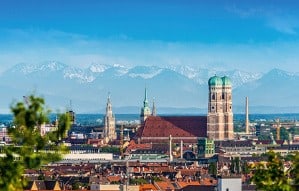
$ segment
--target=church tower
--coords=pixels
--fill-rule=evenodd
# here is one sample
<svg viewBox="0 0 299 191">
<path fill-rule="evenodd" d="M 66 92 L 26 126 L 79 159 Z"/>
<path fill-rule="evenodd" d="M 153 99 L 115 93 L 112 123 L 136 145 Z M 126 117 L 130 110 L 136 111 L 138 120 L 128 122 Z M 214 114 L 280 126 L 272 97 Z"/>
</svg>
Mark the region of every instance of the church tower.
<svg viewBox="0 0 299 191">
<path fill-rule="evenodd" d="M 209 101 L 208 105 L 207 128 L 207 135 L 209 139 L 218 140 L 226 140 L 234 138 L 233 129 L 233 124 L 232 101 L 232 91 L 231 82 L 229 78 L 225 76 L 221 78 L 215 75 L 209 79 L 208 86 L 209 84 Z"/>
<path fill-rule="evenodd" d="M 223 102 L 224 106 L 223 110 L 224 114 L 224 131 L 225 133 L 224 138 L 227 139 L 231 140 L 234 139 L 233 121 L 232 102 L 232 85 L 230 80 L 227 76 L 223 76 L 225 77 L 222 77 L 223 87 L 222 86 L 223 92 Z"/>
<path fill-rule="evenodd" d="M 145 87 L 145 95 L 144 99 L 143 106 L 141 109 L 140 119 L 141 125 L 144 124 L 145 121 L 148 116 L 151 116 L 151 111 L 148 103 L 147 96 L 147 90 Z"/>
<path fill-rule="evenodd" d="M 106 113 L 104 117 L 104 129 L 103 133 L 104 139 L 108 142 L 117 138 L 115 128 L 115 118 L 112 111 L 112 106 L 110 98 L 110 93 L 108 96 L 106 108 Z"/>
</svg>

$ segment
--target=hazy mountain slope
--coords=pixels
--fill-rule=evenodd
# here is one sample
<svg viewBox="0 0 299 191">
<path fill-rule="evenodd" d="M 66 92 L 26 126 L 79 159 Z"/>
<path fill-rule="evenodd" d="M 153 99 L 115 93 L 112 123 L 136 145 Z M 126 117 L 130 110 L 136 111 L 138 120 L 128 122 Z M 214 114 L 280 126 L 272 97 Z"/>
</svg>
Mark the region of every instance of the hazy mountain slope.
<svg viewBox="0 0 299 191">
<path fill-rule="evenodd" d="M 144 90 L 147 86 L 150 105 L 155 98 L 157 107 L 172 108 L 187 108 L 206 108 L 208 103 L 208 89 L 207 82 L 209 78 L 215 74 L 222 76 L 226 75 L 230 77 L 234 86 L 233 95 L 233 103 L 237 111 L 241 109 L 245 102 L 245 97 L 248 96 L 250 101 L 250 106 L 272 106 L 277 107 L 292 106 L 296 106 L 299 94 L 299 90 L 296 88 L 299 81 L 299 76 L 295 74 L 289 73 L 278 69 L 274 69 L 264 75 L 235 70 L 225 71 L 216 71 L 212 69 L 204 69 L 187 66 L 167 66 L 163 67 L 155 66 L 142 66 L 128 67 L 117 65 L 107 65 L 93 64 L 89 67 L 85 69 L 76 68 L 59 62 L 46 62 L 38 64 L 18 64 L 0 75 L 0 86 L 3 90 L 1 95 L 0 104 L 2 108 L 7 108 L 13 99 L 20 98 L 24 95 L 34 92 L 38 95 L 44 96 L 49 106 L 53 109 L 62 109 L 68 107 L 71 99 L 73 108 L 80 112 L 96 112 L 102 110 L 105 106 L 108 92 L 111 92 L 112 103 L 114 107 L 124 108 L 128 106 L 134 106 L 138 114 L 144 98 Z"/>
</svg>

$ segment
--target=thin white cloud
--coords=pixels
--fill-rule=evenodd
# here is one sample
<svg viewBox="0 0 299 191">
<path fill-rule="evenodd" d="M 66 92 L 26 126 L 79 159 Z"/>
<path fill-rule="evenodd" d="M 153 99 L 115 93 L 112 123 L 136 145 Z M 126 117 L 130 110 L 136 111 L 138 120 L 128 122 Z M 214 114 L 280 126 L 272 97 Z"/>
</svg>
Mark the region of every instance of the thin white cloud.
<svg viewBox="0 0 299 191">
<path fill-rule="evenodd" d="M 264 21 L 266 27 L 269 27 L 281 33 L 287 34 L 291 35 L 298 34 L 299 25 L 298 16 L 290 13 L 289 12 L 286 8 L 275 6 L 276 7 L 269 5 L 266 6 L 262 4 L 260 5 L 256 5 L 253 7 L 240 7 L 234 4 L 234 5 L 227 6 L 225 9 L 230 13 L 237 15 L 241 18 L 251 19 L 252 18 L 258 18 Z"/>
<path fill-rule="evenodd" d="M 297 34 L 297 31 L 299 27 L 299 21 L 296 19 L 292 17 L 288 16 L 283 16 L 279 17 L 275 16 L 273 16 L 268 19 L 268 25 L 278 31 L 282 33 L 290 34 L 292 35 Z"/>
</svg>

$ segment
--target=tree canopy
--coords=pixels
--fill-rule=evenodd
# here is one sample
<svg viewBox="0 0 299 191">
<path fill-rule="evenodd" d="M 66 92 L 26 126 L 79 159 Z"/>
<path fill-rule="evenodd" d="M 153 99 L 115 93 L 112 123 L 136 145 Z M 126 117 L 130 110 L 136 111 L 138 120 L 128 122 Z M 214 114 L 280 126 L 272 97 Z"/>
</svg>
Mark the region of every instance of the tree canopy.
<svg viewBox="0 0 299 191">
<path fill-rule="evenodd" d="M 257 165 L 252 168 L 253 172 L 253 176 L 251 180 L 256 184 L 257 188 L 266 191 L 291 191 L 295 190 L 295 185 L 298 185 L 299 181 L 299 153 L 295 153 L 292 158 L 291 163 L 292 163 L 291 168 L 287 169 L 284 165 L 284 161 L 283 157 L 277 154 L 272 151 L 267 153 L 268 161 L 258 163 Z"/>
<path fill-rule="evenodd" d="M 44 135 L 40 134 L 41 127 L 44 123 L 49 122 L 48 116 L 50 111 L 45 106 L 44 99 L 30 94 L 23 102 L 19 102 L 11 106 L 11 110 L 13 115 L 13 122 L 14 126 L 8 129 L 9 135 L 11 138 L 11 144 L 5 145 L 1 147 L 0 168 L 0 190 L 10 191 L 23 190 L 23 188 L 26 184 L 26 181 L 23 175 L 25 169 L 38 169 L 41 165 L 61 159 L 61 155 L 65 150 L 64 146 L 58 141 L 66 135 L 66 132 L 70 126 L 68 115 L 64 114 L 60 114 L 58 118 L 58 124 L 55 129 L 55 130 Z M 47 146 L 48 152 L 44 151 Z"/>
</svg>

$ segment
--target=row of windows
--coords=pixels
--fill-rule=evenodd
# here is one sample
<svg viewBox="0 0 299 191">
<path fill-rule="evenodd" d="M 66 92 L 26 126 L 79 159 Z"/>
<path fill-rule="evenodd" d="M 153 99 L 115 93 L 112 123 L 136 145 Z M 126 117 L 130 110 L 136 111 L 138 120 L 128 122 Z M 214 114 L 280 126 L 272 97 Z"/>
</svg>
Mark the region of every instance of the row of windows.
<svg viewBox="0 0 299 191">
<path fill-rule="evenodd" d="M 223 94 L 219 96 L 219 99 L 225 99 L 226 97 L 224 93 L 221 93 Z M 216 100 L 216 95 L 214 94 L 212 94 L 211 97 L 212 100 Z M 228 95 L 228 100 L 231 100 L 231 95 Z"/>
<path fill-rule="evenodd" d="M 211 106 L 211 110 L 214 111 L 215 110 L 215 106 Z M 231 111 L 232 107 L 230 104 L 229 108 L 230 109 L 225 111 Z M 224 108 L 221 106 L 220 105 L 219 110 L 222 110 Z"/>
</svg>

